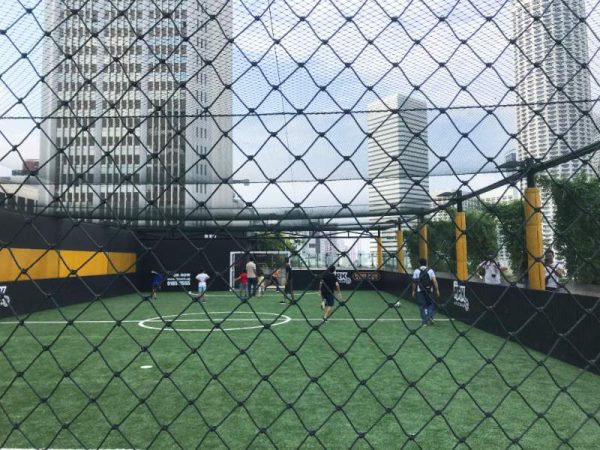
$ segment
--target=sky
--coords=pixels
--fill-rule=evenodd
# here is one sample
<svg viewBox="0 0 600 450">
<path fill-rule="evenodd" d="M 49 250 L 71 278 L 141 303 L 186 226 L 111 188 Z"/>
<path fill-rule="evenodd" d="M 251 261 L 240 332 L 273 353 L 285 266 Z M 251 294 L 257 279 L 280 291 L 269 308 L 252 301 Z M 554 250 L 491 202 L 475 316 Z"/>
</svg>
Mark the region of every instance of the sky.
<svg viewBox="0 0 600 450">
<path fill-rule="evenodd" d="M 508 41 L 512 34 L 510 1 L 496 0 L 335 0 L 234 0 L 233 30 L 233 127 L 235 177 L 256 182 L 248 186 L 239 186 L 238 191 L 245 201 L 258 199 L 275 206 L 297 200 L 313 206 L 334 204 L 349 200 L 359 204 L 366 203 L 366 190 L 361 178 L 367 171 L 367 112 L 372 101 L 395 94 L 416 95 L 427 100 L 429 162 L 435 173 L 449 173 L 449 163 L 455 171 L 484 172 L 502 161 L 507 152 L 516 148 L 516 141 L 509 136 L 515 131 L 515 99 L 506 87 L 514 83 L 513 48 Z M 42 92 L 37 88 L 44 54 L 40 40 L 44 6 L 49 0 L 4 0 L 0 28 L 8 31 L 0 39 L 0 168 L 0 175 L 21 165 L 19 157 L 36 157 L 39 147 L 39 136 L 30 120 L 15 120 L 14 116 L 39 115 Z M 591 0 L 587 4 L 590 27 L 589 41 L 592 72 L 598 67 L 598 6 Z M 454 190 L 462 181 L 454 177 L 435 177 L 430 180 L 431 191 Z M 288 181 L 264 193 L 264 178 L 257 165 L 269 176 Z M 315 184 L 302 181 L 324 177 L 337 180 L 315 189 Z M 247 106 L 256 107 L 261 118 L 246 116 Z M 472 178 L 473 186 L 495 177 L 486 175 Z M 258 153 L 255 164 L 248 164 L 244 155 Z M 25 14 L 23 6 L 33 8 L 33 14 Z M 600 92 L 594 78 L 593 92 Z M 25 99 L 22 105 L 17 104 L 17 96 Z M 295 161 L 295 155 L 302 155 L 302 161 Z M 251 61 L 258 61 L 257 67 L 251 67 Z M 484 108 L 492 108 L 493 114 L 488 114 Z M 294 114 L 299 108 L 307 114 Z M 440 156 L 449 162 L 440 163 Z M 441 115 L 438 108 L 448 111 Z"/>
</svg>

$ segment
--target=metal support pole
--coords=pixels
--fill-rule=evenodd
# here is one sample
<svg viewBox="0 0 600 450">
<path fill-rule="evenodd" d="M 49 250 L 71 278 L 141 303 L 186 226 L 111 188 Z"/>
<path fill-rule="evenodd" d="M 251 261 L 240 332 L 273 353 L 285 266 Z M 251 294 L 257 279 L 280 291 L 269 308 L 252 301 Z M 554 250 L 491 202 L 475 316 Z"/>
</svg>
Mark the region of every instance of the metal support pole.
<svg viewBox="0 0 600 450">
<path fill-rule="evenodd" d="M 378 232 L 378 237 L 376 238 L 377 244 L 377 270 L 381 270 L 383 265 L 383 248 L 381 234 L 379 230 Z"/>
<path fill-rule="evenodd" d="M 528 259 L 528 268 L 529 288 L 537 290 L 545 290 L 545 270 L 543 260 L 543 239 L 542 224 L 541 201 L 541 194 L 539 188 L 536 187 L 534 178 L 528 174 L 527 179 L 528 186 L 525 192 L 524 212 L 525 216 L 526 232 L 526 244 Z"/>
<path fill-rule="evenodd" d="M 456 248 L 456 276 L 458 281 L 466 281 L 468 278 L 467 253 L 466 221 L 466 215 L 463 209 L 462 194 L 462 190 L 457 190 L 457 212 L 454 219 L 455 226 Z"/>
<path fill-rule="evenodd" d="M 458 281 L 466 281 L 468 278 L 467 255 L 466 219 L 465 212 L 456 212 L 454 221 L 455 225 L 456 247 L 456 276 Z"/>
<path fill-rule="evenodd" d="M 424 222 L 423 224 L 422 219 L 418 227 L 419 245 L 419 257 L 428 260 L 428 227 Z"/>
<path fill-rule="evenodd" d="M 397 248 L 397 252 L 396 256 L 397 262 L 397 272 L 402 273 L 406 273 L 406 270 L 404 266 L 404 239 L 403 232 L 400 227 L 396 232 Z"/>
</svg>

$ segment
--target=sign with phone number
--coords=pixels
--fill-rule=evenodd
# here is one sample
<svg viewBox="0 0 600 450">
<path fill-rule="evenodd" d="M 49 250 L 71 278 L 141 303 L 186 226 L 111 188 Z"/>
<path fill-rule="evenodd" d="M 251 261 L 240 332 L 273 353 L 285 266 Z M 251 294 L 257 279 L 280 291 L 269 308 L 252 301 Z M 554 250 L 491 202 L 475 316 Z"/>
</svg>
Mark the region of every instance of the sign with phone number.
<svg viewBox="0 0 600 450">
<path fill-rule="evenodd" d="M 377 282 L 381 280 L 381 273 L 374 271 L 337 271 L 336 274 L 338 281 L 341 285 L 350 285 L 354 282 Z"/>
</svg>

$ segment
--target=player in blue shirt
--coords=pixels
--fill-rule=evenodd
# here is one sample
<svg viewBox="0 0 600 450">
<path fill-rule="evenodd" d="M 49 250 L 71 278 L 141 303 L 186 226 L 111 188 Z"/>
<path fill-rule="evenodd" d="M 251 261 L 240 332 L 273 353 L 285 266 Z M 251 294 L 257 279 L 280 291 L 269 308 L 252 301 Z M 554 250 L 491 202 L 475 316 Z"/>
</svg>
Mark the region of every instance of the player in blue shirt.
<svg viewBox="0 0 600 450">
<path fill-rule="evenodd" d="M 164 278 L 163 275 L 158 272 L 154 271 L 151 271 L 152 277 L 152 282 L 151 280 L 152 288 L 152 300 L 156 300 L 157 296 L 157 292 L 160 288 Z"/>
</svg>

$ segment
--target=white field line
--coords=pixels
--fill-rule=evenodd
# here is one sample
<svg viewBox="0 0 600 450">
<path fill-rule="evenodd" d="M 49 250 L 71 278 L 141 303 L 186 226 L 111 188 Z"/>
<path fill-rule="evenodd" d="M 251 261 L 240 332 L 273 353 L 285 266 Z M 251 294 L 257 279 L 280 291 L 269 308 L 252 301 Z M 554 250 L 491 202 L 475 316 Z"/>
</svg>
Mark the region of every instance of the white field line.
<svg viewBox="0 0 600 450">
<path fill-rule="evenodd" d="M 361 322 L 368 321 L 376 323 L 382 322 L 420 321 L 420 318 L 380 318 L 376 319 L 372 318 L 331 318 L 327 321 L 359 321 Z M 197 319 L 173 319 L 172 322 L 200 322 L 233 321 L 246 322 L 251 321 L 258 322 L 258 318 L 215 318 L 211 319 L 207 318 Z M 72 324 L 116 324 L 115 320 L 75 320 Z M 50 324 L 66 325 L 68 321 L 29 321 L 25 320 L 23 325 Z M 291 318 L 290 321 L 303 322 L 323 321 L 321 317 L 316 318 Z M 160 323 L 160 320 L 155 319 L 126 320 L 119 321 L 121 323 L 138 323 L 143 321 Z M 17 325 L 21 322 L 15 321 L 0 321 L 0 325 Z M 454 320 L 447 318 L 434 319 L 438 322 Z M 274 320 L 285 320 L 284 315 Z M 271 323 L 272 321 L 263 320 L 262 323 Z"/>
</svg>

